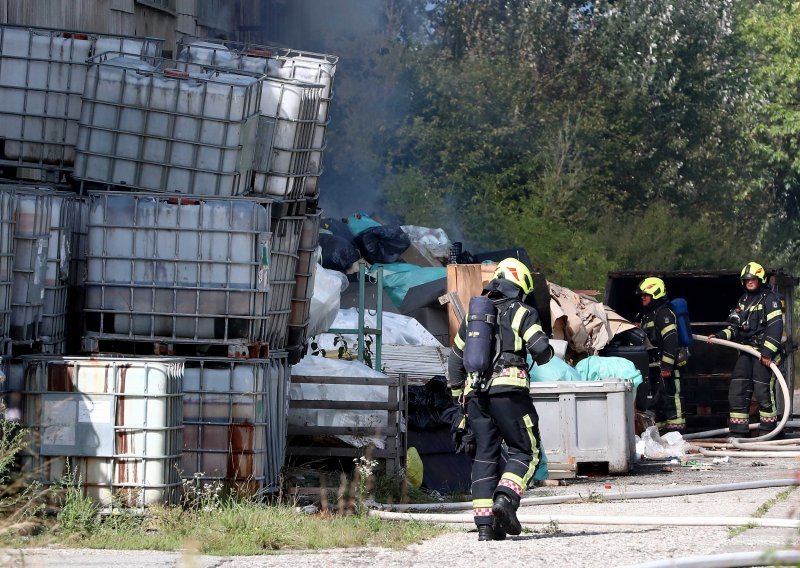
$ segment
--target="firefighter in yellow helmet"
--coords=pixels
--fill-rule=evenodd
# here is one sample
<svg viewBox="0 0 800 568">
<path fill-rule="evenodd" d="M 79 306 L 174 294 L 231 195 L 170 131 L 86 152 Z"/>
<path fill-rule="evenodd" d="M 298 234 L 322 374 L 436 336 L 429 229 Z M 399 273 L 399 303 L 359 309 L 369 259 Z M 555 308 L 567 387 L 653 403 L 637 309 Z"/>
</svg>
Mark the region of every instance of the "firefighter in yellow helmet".
<svg viewBox="0 0 800 568">
<path fill-rule="evenodd" d="M 759 403 L 760 431 L 767 432 L 776 429 L 778 413 L 775 390 L 775 377 L 769 368 L 771 363 L 780 364 L 782 357 L 781 340 L 783 332 L 783 313 L 780 299 L 767 283 L 767 275 L 763 266 L 755 262 L 748 262 L 743 268 L 740 276 L 744 291 L 728 318 L 729 326 L 711 336 L 752 346 L 760 353 L 759 358 L 740 351 L 734 367 L 729 388 L 729 419 L 728 424 L 731 434 L 745 436 L 749 435 L 749 410 L 753 393 Z"/>
<path fill-rule="evenodd" d="M 507 534 L 518 535 L 522 530 L 516 514 L 522 496 L 539 465 L 540 443 L 537 414 L 530 396 L 530 381 L 526 355 L 530 354 L 535 363 L 544 364 L 552 357 L 553 351 L 543 330 L 537 310 L 522 300 L 533 291 L 534 284 L 530 270 L 518 259 L 508 258 L 499 263 L 491 281 L 486 284 L 481 296 L 470 300 L 470 310 L 458 330 L 448 361 L 449 387 L 465 413 L 475 439 L 475 453 L 472 469 L 472 492 L 474 521 L 478 528 L 479 540 L 503 540 Z M 508 448 L 508 458 L 504 470 L 500 462 L 502 441 Z M 478 343 L 481 333 L 478 323 L 493 336 L 482 343 Z M 476 309 L 484 305 L 487 313 Z"/>
<path fill-rule="evenodd" d="M 639 283 L 636 293 L 641 296 L 642 309 L 636 318 L 636 322 L 645 332 L 652 347 L 649 353 L 649 373 L 648 382 L 650 390 L 647 410 L 653 413 L 659 430 L 664 431 L 685 431 L 685 419 L 681 396 L 681 379 L 680 368 L 686 364 L 686 350 L 680 348 L 678 339 L 677 318 L 669 303 L 665 283 L 660 277 L 647 277 Z"/>
</svg>

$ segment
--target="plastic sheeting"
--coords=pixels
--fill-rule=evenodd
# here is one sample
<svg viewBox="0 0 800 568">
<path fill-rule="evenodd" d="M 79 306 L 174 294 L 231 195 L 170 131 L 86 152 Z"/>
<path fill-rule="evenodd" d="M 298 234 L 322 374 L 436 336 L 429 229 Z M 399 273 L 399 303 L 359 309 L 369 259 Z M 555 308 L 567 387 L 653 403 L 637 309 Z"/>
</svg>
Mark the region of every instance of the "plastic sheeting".
<svg viewBox="0 0 800 568">
<path fill-rule="evenodd" d="M 627 359 L 619 357 L 610 357 L 590 356 L 578 362 L 575 368 L 583 380 L 590 381 L 606 380 L 611 378 L 632 380 L 634 388 L 634 393 L 643 380 L 641 372 L 636 368 L 635 364 Z"/>
<path fill-rule="evenodd" d="M 309 320 L 307 336 L 311 337 L 327 330 L 332 326 L 339 312 L 341 292 L 347 287 L 348 281 L 342 274 L 336 271 L 326 269 L 320 265 L 316 265 L 316 270 L 314 280 L 314 288 L 309 311 Z"/>
<path fill-rule="evenodd" d="M 384 311 L 382 321 L 382 340 L 383 344 L 402 345 L 416 345 L 440 347 L 440 342 L 418 322 L 410 317 Z M 340 309 L 330 328 L 358 329 L 358 309 L 353 307 L 348 309 Z M 334 348 L 333 341 L 336 335 L 332 334 L 319 334 L 315 340 L 319 347 L 326 350 L 338 349 L 338 344 Z M 365 327 L 376 327 L 376 313 L 368 311 L 365 315 Z M 344 334 L 342 336 L 349 346 L 357 345 L 357 334 Z"/>
<path fill-rule="evenodd" d="M 409 237 L 411 241 L 417 248 L 435 258 L 447 258 L 450 252 L 451 242 L 444 230 L 440 228 L 435 229 L 410 225 L 402 225 L 401 228 Z"/>
<path fill-rule="evenodd" d="M 289 426 L 313 426 L 336 427 L 340 426 L 385 428 L 388 424 L 388 412 L 383 410 L 302 409 L 290 407 L 288 421 Z M 388 386 L 315 384 L 293 383 L 290 389 L 290 400 L 325 400 L 386 402 L 388 396 Z M 323 377 L 363 377 L 388 378 L 384 374 L 356 361 L 348 361 L 318 357 L 306 357 L 291 368 L 292 375 Z M 355 447 L 367 447 L 370 443 L 381 449 L 385 449 L 385 437 L 340 435 L 336 437 Z"/>
<path fill-rule="evenodd" d="M 383 266 L 384 272 L 383 284 L 386 292 L 396 307 L 400 308 L 410 288 L 447 277 L 447 270 L 443 267 L 421 267 L 416 265 L 404 263 L 381 264 L 372 265 L 370 273 L 374 272 L 377 266 Z"/>
</svg>

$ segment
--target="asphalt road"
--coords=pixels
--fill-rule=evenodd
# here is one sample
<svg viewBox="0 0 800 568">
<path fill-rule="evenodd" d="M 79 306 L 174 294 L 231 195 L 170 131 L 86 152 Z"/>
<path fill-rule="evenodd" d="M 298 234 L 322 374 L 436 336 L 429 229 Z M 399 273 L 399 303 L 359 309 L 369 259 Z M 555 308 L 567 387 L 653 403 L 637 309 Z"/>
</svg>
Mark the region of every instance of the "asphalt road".
<svg viewBox="0 0 800 568">
<path fill-rule="evenodd" d="M 642 516 L 654 521 L 635 526 L 568 524 L 557 523 L 529 525 L 522 535 L 499 542 L 478 542 L 474 528 L 468 525 L 454 526 L 453 532 L 400 550 L 367 548 L 313 552 L 296 551 L 255 557 L 227 557 L 193 556 L 180 552 L 172 552 L 42 549 L 0 550 L 0 565 L 60 567 L 66 566 L 163 567 L 217 567 L 302 566 L 306 568 L 375 566 L 387 567 L 424 566 L 443 568 L 470 567 L 489 562 L 493 566 L 579 567 L 626 566 L 662 559 L 736 552 L 785 549 L 798 546 L 798 530 L 790 528 L 747 528 L 736 530 L 718 526 L 659 526 L 659 518 L 744 517 L 758 515 L 766 518 L 793 519 L 800 517 L 800 489 L 794 489 L 786 499 L 774 499 L 787 489 L 782 487 L 660 498 L 599 501 L 596 495 L 610 492 L 635 492 L 665 488 L 706 486 L 752 480 L 792 478 L 798 476 L 798 463 L 795 458 L 733 458 L 729 462 L 713 464 L 711 458 L 701 458 L 702 466 L 688 467 L 660 462 L 638 462 L 631 474 L 570 480 L 566 486 L 542 488 L 529 492 L 528 496 L 579 494 L 586 497 L 582 502 L 528 507 L 519 512 L 541 515 L 583 515 L 611 518 Z"/>
</svg>

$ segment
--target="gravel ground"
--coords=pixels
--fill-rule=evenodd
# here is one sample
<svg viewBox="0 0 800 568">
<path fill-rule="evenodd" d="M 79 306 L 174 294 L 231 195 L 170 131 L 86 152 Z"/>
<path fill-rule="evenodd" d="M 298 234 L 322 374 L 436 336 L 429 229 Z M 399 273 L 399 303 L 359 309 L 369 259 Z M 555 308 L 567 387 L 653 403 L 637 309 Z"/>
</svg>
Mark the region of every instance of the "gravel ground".
<svg viewBox="0 0 800 568">
<path fill-rule="evenodd" d="M 225 557 L 191 556 L 181 553 L 46 549 L 0 550 L 0 565 L 61 567 L 65 565 L 130 567 L 137 566 L 249 567 L 299 565 L 305 568 L 374 566 L 389 568 L 405 566 L 471 567 L 488 560 L 495 566 L 518 566 L 521 562 L 537 566 L 571 567 L 628 566 L 659 559 L 793 547 L 800 543 L 798 530 L 785 528 L 750 528 L 732 532 L 726 527 L 661 527 L 654 525 L 629 526 L 561 524 L 557 526 L 529 525 L 522 535 L 499 542 L 478 542 L 474 526 L 454 525 L 453 532 L 400 550 L 369 548 L 324 551 L 316 553 L 296 552 L 255 557 Z M 798 463 L 795 458 L 736 458 L 727 463 L 713 464 L 711 458 L 702 458 L 710 469 L 701 470 L 655 462 L 640 462 L 630 475 L 587 478 L 568 480 L 566 486 L 536 489 L 527 495 L 589 495 L 624 491 L 635 492 L 654 489 L 718 484 L 755 480 L 793 478 L 797 475 Z M 643 516 L 650 518 L 671 517 L 752 516 L 764 505 L 788 488 L 772 488 L 653 499 L 599 502 L 592 500 L 576 503 L 527 507 L 519 512 L 541 515 Z M 787 498 L 774 503 L 763 516 L 783 519 L 799 517 L 800 489 L 795 489 Z"/>
</svg>

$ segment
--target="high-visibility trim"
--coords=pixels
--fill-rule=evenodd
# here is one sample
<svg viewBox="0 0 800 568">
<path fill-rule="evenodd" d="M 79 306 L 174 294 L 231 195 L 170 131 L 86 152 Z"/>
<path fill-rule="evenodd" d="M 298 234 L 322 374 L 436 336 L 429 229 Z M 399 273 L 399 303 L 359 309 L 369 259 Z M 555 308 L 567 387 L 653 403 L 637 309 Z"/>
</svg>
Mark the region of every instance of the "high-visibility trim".
<svg viewBox="0 0 800 568">
<path fill-rule="evenodd" d="M 506 487 L 510 489 L 514 492 L 519 496 L 522 497 L 525 491 L 515 482 L 509 479 L 501 479 L 499 483 L 498 482 L 498 487 Z"/>
<path fill-rule="evenodd" d="M 508 377 L 502 376 L 504 377 L 496 377 L 491 381 L 492 386 L 504 386 L 519 387 L 525 389 L 529 388 L 529 378 L 522 378 Z"/>
<path fill-rule="evenodd" d="M 451 386 L 451 396 L 455 398 L 459 398 L 463 393 L 463 387 L 461 388 L 452 388 Z"/>
<path fill-rule="evenodd" d="M 730 412 L 730 417 L 733 418 L 740 418 L 749 419 L 749 414 L 745 413 Z"/>
<path fill-rule="evenodd" d="M 768 322 L 773 319 L 780 317 L 781 317 L 782 313 L 783 312 L 779 309 L 774 311 L 767 314 L 766 319 Z"/>
<path fill-rule="evenodd" d="M 653 321 L 649 321 L 645 323 L 644 328 L 647 329 L 655 327 L 655 322 Z"/>
<path fill-rule="evenodd" d="M 732 332 L 731 330 L 726 328 L 720 332 L 726 337 L 724 338 L 729 340 L 732 336 Z"/>
<path fill-rule="evenodd" d="M 491 507 L 487 508 L 474 508 L 473 511 L 473 516 L 478 517 L 489 517 L 493 516 L 493 513 Z"/>
<path fill-rule="evenodd" d="M 526 342 L 530 340 L 532 336 L 539 332 L 543 333 L 543 328 L 538 324 L 534 324 L 527 330 L 523 337 Z"/>
<path fill-rule="evenodd" d="M 465 414 L 461 419 L 459 423 L 457 428 L 460 429 L 465 429 L 466 427 L 467 418 Z"/>
<path fill-rule="evenodd" d="M 675 360 L 674 358 L 667 355 L 663 354 L 661 358 L 662 363 L 664 363 L 670 365 L 674 364 Z"/>
<path fill-rule="evenodd" d="M 776 390 L 775 386 L 776 382 L 775 374 L 771 374 L 770 387 L 771 408 L 775 409 L 775 412 L 777 416 L 777 411 Z"/>
<path fill-rule="evenodd" d="M 775 353 L 779 351 L 779 345 L 778 345 L 768 338 L 764 338 L 764 347 Z"/>
<path fill-rule="evenodd" d="M 465 341 L 461 338 L 459 334 L 458 333 L 455 337 L 454 341 L 454 345 L 463 351 L 465 345 Z"/>
<path fill-rule="evenodd" d="M 682 409 L 681 398 L 681 382 L 679 379 L 679 375 L 676 371 L 674 378 L 674 385 L 675 389 L 674 402 L 676 410 L 676 416 L 681 418 L 671 419 L 673 420 L 667 420 L 668 424 L 675 425 L 684 425 L 686 419 L 682 418 L 684 414 Z"/>
<path fill-rule="evenodd" d="M 765 418 L 770 418 L 777 417 L 778 414 L 777 411 L 771 412 L 765 412 L 761 410 L 759 410 L 759 414 L 762 419 Z"/>
<path fill-rule="evenodd" d="M 670 324 L 661 329 L 661 335 L 664 336 L 668 334 L 669 332 L 678 330 L 675 324 Z"/>
<path fill-rule="evenodd" d="M 484 498 L 480 499 L 473 499 L 472 504 L 473 508 L 491 508 L 493 504 L 493 499 L 489 498 Z"/>
<path fill-rule="evenodd" d="M 530 416 L 526 414 L 523 419 L 531 445 L 531 460 L 527 471 L 523 479 L 524 483 L 520 485 L 524 490 L 534 473 L 539 461 L 539 451 L 536 438 L 534 434 L 534 425 Z"/>
<path fill-rule="evenodd" d="M 519 351 L 522 347 L 522 339 L 519 333 L 521 324 L 523 319 L 527 312 L 526 309 L 521 306 L 515 311 L 511 324 L 511 328 L 514 334 L 514 350 Z"/>
<path fill-rule="evenodd" d="M 523 478 L 511 472 L 504 472 L 501 479 L 506 479 L 511 481 L 515 483 L 521 487 L 526 487 L 526 484 Z"/>
</svg>

